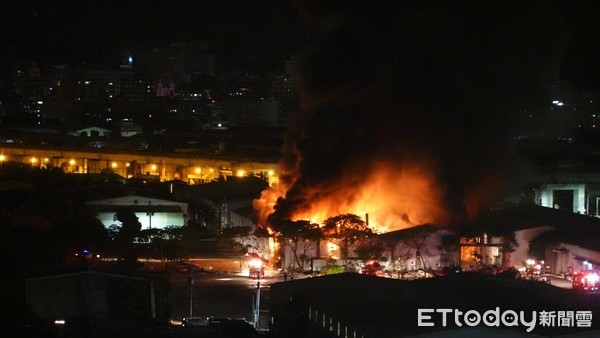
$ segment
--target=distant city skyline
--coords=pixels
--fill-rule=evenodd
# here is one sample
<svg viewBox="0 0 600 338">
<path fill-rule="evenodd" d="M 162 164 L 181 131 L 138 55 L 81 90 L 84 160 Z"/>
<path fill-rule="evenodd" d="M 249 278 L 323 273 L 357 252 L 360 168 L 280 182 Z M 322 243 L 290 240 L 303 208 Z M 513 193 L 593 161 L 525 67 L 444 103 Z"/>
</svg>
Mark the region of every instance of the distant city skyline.
<svg viewBox="0 0 600 338">
<path fill-rule="evenodd" d="M 295 0 L 257 2 L 236 0 L 222 1 L 199 1 L 178 0 L 166 2 L 117 1 L 55 1 L 39 0 L 28 2 L 12 1 L 0 5 L 1 48 L 16 47 L 20 62 L 31 61 L 58 63 L 107 62 L 121 50 L 164 46 L 174 42 L 205 41 L 215 42 L 223 53 L 243 58 L 249 63 L 261 68 L 269 67 L 279 55 L 302 50 L 302 19 Z M 548 2 L 559 11 L 564 18 L 567 40 L 560 70 L 562 79 L 567 81 L 578 90 L 600 90 L 600 61 L 596 56 L 600 51 L 600 22 L 595 18 L 600 6 L 596 1 L 568 1 L 557 0 Z M 340 2 L 340 8 L 353 6 L 351 2 Z"/>
<path fill-rule="evenodd" d="M 180 0 L 165 2 L 128 1 L 124 2 L 98 1 L 42 1 L 1 5 L 1 47 L 16 47 L 19 62 L 33 61 L 55 63 L 109 63 L 113 59 L 119 62 L 119 52 L 124 50 L 165 47 L 172 43 L 198 41 L 212 42 L 221 54 L 237 56 L 260 69 L 271 66 L 275 58 L 280 58 L 297 50 L 301 26 L 299 16 L 292 1 L 262 1 L 258 3 L 246 1 L 188 1 Z"/>
</svg>

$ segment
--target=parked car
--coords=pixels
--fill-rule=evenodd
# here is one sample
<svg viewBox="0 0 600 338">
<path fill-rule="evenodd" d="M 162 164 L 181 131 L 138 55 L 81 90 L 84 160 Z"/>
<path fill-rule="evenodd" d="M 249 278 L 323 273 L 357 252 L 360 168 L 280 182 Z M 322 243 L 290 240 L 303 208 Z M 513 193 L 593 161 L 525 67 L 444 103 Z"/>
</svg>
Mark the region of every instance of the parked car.
<svg viewBox="0 0 600 338">
<path fill-rule="evenodd" d="M 198 317 L 189 317 L 183 318 L 182 323 L 182 327 L 208 327 L 210 324 L 210 317 L 206 317 L 200 316 Z"/>
</svg>

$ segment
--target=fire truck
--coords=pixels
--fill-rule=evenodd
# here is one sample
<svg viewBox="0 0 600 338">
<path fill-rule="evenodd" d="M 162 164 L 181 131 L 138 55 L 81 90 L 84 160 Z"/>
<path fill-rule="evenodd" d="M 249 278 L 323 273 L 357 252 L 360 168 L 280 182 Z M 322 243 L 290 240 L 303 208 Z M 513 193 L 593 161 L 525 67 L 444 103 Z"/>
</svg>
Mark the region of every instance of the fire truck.
<svg viewBox="0 0 600 338">
<path fill-rule="evenodd" d="M 380 277 L 384 276 L 383 269 L 383 268 L 378 262 L 372 261 L 368 261 L 365 265 L 360 271 L 361 274 L 368 275 L 372 275 Z"/>
<path fill-rule="evenodd" d="M 256 255 L 248 262 L 249 270 L 249 278 L 255 279 L 259 279 L 264 278 L 264 265 L 265 261 L 260 257 Z"/>
<path fill-rule="evenodd" d="M 580 272 L 578 273 L 574 273 L 572 277 L 572 285 L 573 289 L 583 293 L 598 293 L 600 284 L 599 282 L 600 278 L 597 273 L 589 272 Z"/>
</svg>

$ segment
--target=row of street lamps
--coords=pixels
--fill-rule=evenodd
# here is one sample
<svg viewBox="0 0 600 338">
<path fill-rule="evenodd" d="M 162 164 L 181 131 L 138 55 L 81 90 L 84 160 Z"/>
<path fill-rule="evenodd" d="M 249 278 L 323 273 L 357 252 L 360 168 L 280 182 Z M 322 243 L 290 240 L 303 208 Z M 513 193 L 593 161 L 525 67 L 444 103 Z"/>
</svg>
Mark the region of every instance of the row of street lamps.
<svg viewBox="0 0 600 338">
<path fill-rule="evenodd" d="M 31 157 L 29 161 L 31 162 L 32 166 L 35 166 L 38 162 L 43 163 L 49 163 L 50 161 L 50 159 L 46 157 L 42 159 L 40 158 L 39 160 L 38 158 L 34 156 L 35 157 Z M 7 156 L 3 154 L 0 154 L 0 165 L 3 165 L 3 162 L 7 160 Z M 74 165 L 76 164 L 76 160 L 74 159 L 70 159 L 69 162 L 70 165 Z M 113 164 L 116 164 L 114 161 Z"/>
</svg>

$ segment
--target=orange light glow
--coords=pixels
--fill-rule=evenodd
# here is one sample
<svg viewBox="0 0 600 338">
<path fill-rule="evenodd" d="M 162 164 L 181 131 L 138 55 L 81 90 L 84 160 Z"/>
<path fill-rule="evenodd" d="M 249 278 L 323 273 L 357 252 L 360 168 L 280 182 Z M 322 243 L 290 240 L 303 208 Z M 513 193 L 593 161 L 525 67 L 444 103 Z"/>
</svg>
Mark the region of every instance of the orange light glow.
<svg viewBox="0 0 600 338">
<path fill-rule="evenodd" d="M 262 267 L 263 263 L 260 259 L 253 259 L 248 262 L 249 267 L 254 268 L 258 268 Z"/>
<path fill-rule="evenodd" d="M 340 249 L 339 246 L 331 242 L 327 242 L 327 244 L 328 256 L 333 259 L 338 259 L 339 257 L 339 253 Z"/>
<path fill-rule="evenodd" d="M 275 253 L 279 251 L 280 245 L 273 237 L 268 237 L 269 252 L 272 259 L 275 255 Z"/>
<path fill-rule="evenodd" d="M 346 213 L 353 213 L 363 218 L 368 212 L 369 218 L 369 227 L 375 232 L 380 233 L 397 230 L 422 224 L 446 224 L 451 217 L 444 209 L 443 195 L 438 187 L 436 176 L 419 166 L 405 167 L 401 169 L 391 168 L 384 165 L 375 165 L 373 170 L 358 184 L 329 187 L 310 188 L 316 191 L 307 191 L 305 195 L 313 197 L 310 202 L 296 209 L 292 215 L 291 220 L 310 220 L 314 223 L 320 223 L 330 217 Z M 274 206 L 279 198 L 285 198 L 288 187 L 281 184 L 276 187 L 263 191 L 260 198 L 254 201 L 254 208 L 258 211 L 261 224 L 265 224 L 269 215 L 274 212 Z"/>
</svg>

